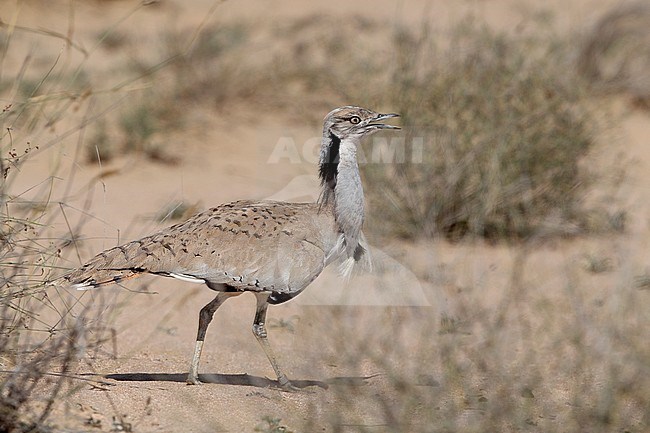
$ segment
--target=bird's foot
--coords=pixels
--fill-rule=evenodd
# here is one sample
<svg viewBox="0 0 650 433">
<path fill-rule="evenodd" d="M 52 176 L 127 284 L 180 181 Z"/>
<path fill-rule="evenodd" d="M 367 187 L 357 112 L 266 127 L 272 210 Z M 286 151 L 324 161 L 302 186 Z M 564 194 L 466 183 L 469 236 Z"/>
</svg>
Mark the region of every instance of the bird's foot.
<svg viewBox="0 0 650 433">
<path fill-rule="evenodd" d="M 287 381 L 286 383 L 282 384 L 280 384 L 280 387 L 281 391 L 286 392 L 302 392 L 303 390 L 293 385 L 291 382 Z"/>
<path fill-rule="evenodd" d="M 278 378 L 278 382 L 280 386 L 280 390 L 286 392 L 305 392 L 305 390 L 297 387 L 293 385 L 289 379 L 284 375 L 283 375 Z"/>
<path fill-rule="evenodd" d="M 194 375 L 190 373 L 187 378 L 186 380 L 186 384 L 191 385 L 200 385 L 203 383 L 198 379 L 198 375 Z"/>
</svg>

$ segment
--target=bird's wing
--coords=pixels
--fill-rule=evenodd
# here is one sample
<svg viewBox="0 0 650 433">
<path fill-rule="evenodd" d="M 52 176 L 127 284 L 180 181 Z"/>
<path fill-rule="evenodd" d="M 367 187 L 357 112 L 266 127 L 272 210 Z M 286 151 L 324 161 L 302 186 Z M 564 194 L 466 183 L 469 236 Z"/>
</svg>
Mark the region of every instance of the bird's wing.
<svg viewBox="0 0 650 433">
<path fill-rule="evenodd" d="M 180 261 L 181 271 L 210 282 L 226 284 L 241 290 L 266 290 L 289 293 L 301 290 L 317 277 L 325 265 L 325 259 L 335 226 L 332 215 L 320 210 L 315 204 L 300 204 L 264 201 L 260 202 L 243 202 L 232 208 L 219 208 L 207 216 L 208 220 L 194 225 L 196 229 L 188 228 L 188 236 L 193 236 L 199 246 L 194 252 L 195 257 L 186 262 Z"/>
<path fill-rule="evenodd" d="M 321 209 L 316 204 L 301 204 L 265 201 L 261 202 L 239 201 L 209 209 L 185 221 L 146 237 L 102 252 L 85 265 L 63 277 L 65 281 L 80 288 L 88 288 L 119 281 L 141 273 L 150 273 L 174 277 L 188 281 L 224 284 L 243 290 L 267 290 L 287 293 L 301 290 L 319 274 L 325 265 L 325 260 L 335 229 L 332 213 Z"/>
</svg>

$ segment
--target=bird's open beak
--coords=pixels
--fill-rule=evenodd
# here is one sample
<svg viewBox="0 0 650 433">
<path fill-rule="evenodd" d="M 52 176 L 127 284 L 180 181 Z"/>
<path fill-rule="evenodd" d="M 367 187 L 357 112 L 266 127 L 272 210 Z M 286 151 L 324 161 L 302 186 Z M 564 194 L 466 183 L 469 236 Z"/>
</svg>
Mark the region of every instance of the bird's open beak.
<svg viewBox="0 0 650 433">
<path fill-rule="evenodd" d="M 399 117 L 399 114 L 393 113 L 389 113 L 391 114 L 380 114 L 374 118 L 372 122 L 368 126 L 374 127 L 378 129 L 401 129 L 400 127 L 386 124 L 382 123 L 374 123 L 379 121 L 381 121 L 392 118 Z"/>
</svg>

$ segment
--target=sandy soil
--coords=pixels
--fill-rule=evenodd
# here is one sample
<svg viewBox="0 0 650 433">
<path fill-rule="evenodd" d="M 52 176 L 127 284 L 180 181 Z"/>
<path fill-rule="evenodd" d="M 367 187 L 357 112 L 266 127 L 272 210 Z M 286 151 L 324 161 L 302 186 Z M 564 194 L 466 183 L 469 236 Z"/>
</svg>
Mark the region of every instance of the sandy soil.
<svg viewBox="0 0 650 433">
<path fill-rule="evenodd" d="M 620 195 L 630 215 L 627 233 L 603 238 L 561 241 L 539 248 L 525 258 L 525 282 L 532 289 L 524 301 L 510 291 L 513 267 L 521 252 L 515 248 L 426 242 L 373 245 L 379 273 L 352 280 L 347 286 L 329 271 L 293 302 L 269 309 L 270 338 L 288 375 L 305 391 L 288 394 L 275 388 L 273 371 L 251 332 L 255 301 L 248 294 L 231 300 L 218 311 L 208 333 L 201 369 L 202 387 L 184 384 L 193 348 L 199 309 L 213 297 L 205 287 L 152 277 L 125 285 L 83 295 L 107 313 L 98 319 L 116 331 L 116 339 L 84 357 L 76 372 L 86 380 L 56 407 L 55 424 L 70 431 L 201 432 L 251 432 L 269 415 L 296 432 L 394 431 L 396 421 L 387 412 L 416 425 L 431 418 L 427 413 L 443 409 L 458 397 L 437 392 L 447 379 L 439 348 L 448 345 L 452 338 L 440 330 L 440 318 L 462 316 L 467 305 L 480 305 L 483 311 L 497 312 L 506 302 L 523 302 L 522 314 L 534 325 L 542 319 L 531 313 L 547 299 L 561 298 L 572 276 L 588 280 L 594 290 L 579 294 L 586 304 L 600 305 L 599 315 L 618 317 L 648 305 L 648 291 L 635 291 L 636 307 L 626 305 L 610 290 L 650 267 L 645 253 L 649 245 L 650 162 L 648 113 L 623 108 L 620 137 L 608 144 L 635 162 Z M 76 141 L 68 140 L 39 154 L 26 165 L 14 191 L 23 191 L 56 171 L 55 190 L 58 195 L 67 188 L 76 193 L 67 212 L 87 239 L 79 248 L 81 259 L 87 259 L 103 248 L 147 234 L 161 225 L 151 217 L 172 202 L 196 203 L 199 208 L 240 198 L 312 199 L 318 189 L 311 161 L 269 163 L 279 141 L 289 136 L 300 144 L 319 135 L 319 129 L 279 114 L 258 112 L 251 108 L 222 117 L 208 113 L 192 121 L 181 133 L 164 139 L 178 144 L 172 150 L 182 157 L 179 165 L 163 165 L 139 156 L 121 156 L 103 167 L 75 163 Z M 485 16 L 492 25 L 512 29 L 522 22 L 522 10 L 537 8 L 535 1 L 335 1 L 310 3 L 288 0 L 270 2 L 247 0 L 219 5 L 213 20 L 287 20 L 320 12 L 337 15 L 361 14 L 375 18 L 416 24 L 426 17 L 442 28 L 469 12 Z M 129 17 L 129 27 L 144 38 L 151 38 L 161 26 L 199 24 L 212 2 L 165 1 Z M 114 22 L 136 3 L 123 1 L 76 4 L 75 36 L 88 42 L 101 26 Z M 614 2 L 602 0 L 548 1 L 560 26 L 588 25 Z M 68 11 L 62 2 L 48 8 L 46 23 L 42 14 L 43 2 L 21 2 L 16 21 L 24 26 L 44 26 L 64 33 L 68 31 Z M 571 409 L 567 404 L 539 414 L 538 432 L 572 427 L 562 423 Z M 581 262 L 588 253 L 607 257 L 614 264 L 613 271 L 595 275 L 582 271 Z M 454 345 L 479 351 L 485 334 L 469 324 L 467 330 L 455 335 Z M 425 397 L 421 403 L 407 403 L 394 376 Z M 560 401 L 564 385 L 548 380 L 547 387 L 534 390 L 539 395 L 554 395 L 553 401 Z M 469 406 L 455 426 L 471 425 L 478 412 Z M 551 371 L 558 361 L 552 357 L 536 361 Z M 74 254 L 60 264 L 69 267 L 79 264 Z M 513 360 L 523 356 L 514 346 L 506 350 Z M 64 220 L 52 221 L 56 230 L 66 233 Z M 4 1 L 3 21 L 15 6 Z M 86 221 L 79 210 L 88 207 L 94 217 Z M 111 59 L 96 55 L 99 69 Z"/>
</svg>

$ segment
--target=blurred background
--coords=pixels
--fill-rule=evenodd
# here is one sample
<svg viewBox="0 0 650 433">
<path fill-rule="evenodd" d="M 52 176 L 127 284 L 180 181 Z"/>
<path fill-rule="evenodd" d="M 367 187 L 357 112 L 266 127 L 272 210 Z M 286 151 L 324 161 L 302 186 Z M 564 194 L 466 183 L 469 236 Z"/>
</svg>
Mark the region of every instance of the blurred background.
<svg viewBox="0 0 650 433">
<path fill-rule="evenodd" d="M 300 2 L 296 0 L 259 1 L 0 0 L 0 205 L 0 431 L 201 431 L 324 432 L 539 431 L 643 432 L 650 429 L 650 265 L 647 252 L 650 240 L 650 4 L 644 1 L 584 0 L 538 2 L 531 0 Z M 150 277 L 94 292 L 72 292 L 43 283 L 81 264 L 100 251 L 150 233 L 214 205 L 242 198 L 312 201 L 318 196 L 316 160 L 324 115 L 342 104 L 400 113 L 401 132 L 368 139 L 359 151 L 367 211 L 365 227 L 375 262 L 374 272 L 343 282 L 333 270 L 324 274 L 298 299 L 269 311 L 270 338 L 290 377 L 307 391 L 291 395 L 272 388 L 272 372 L 250 332 L 254 309 L 252 297 L 235 298 L 216 313 L 203 358 L 206 386 L 188 388 L 184 383 L 200 309 L 213 296 L 203 287 Z"/>
</svg>

